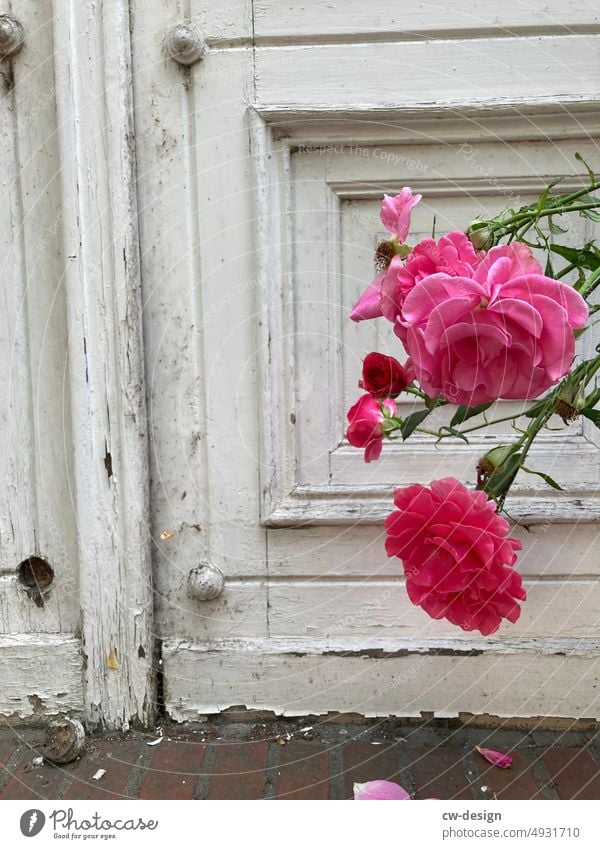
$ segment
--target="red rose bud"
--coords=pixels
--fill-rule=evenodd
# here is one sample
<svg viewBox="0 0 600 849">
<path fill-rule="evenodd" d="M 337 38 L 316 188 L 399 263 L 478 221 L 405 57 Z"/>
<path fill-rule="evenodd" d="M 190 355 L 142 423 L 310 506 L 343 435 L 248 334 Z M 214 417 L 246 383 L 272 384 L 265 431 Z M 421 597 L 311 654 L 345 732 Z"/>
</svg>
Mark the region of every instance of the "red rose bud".
<svg viewBox="0 0 600 849">
<path fill-rule="evenodd" d="M 387 398 L 394 398 L 407 388 L 411 381 L 402 365 L 395 358 L 376 352 L 371 352 L 365 358 L 363 364 L 362 379 L 359 383 L 359 387 L 364 389 L 374 398 L 380 399 Z"/>
</svg>

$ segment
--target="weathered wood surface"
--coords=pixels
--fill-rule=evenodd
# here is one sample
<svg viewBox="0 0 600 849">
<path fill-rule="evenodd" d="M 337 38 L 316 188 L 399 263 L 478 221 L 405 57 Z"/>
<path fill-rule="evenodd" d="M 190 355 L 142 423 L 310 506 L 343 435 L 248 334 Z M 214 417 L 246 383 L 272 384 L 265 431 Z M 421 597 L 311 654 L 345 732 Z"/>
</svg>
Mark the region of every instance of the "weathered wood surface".
<svg viewBox="0 0 600 849">
<path fill-rule="evenodd" d="M 509 650 L 499 642 L 486 651 L 474 643 L 463 647 L 456 641 L 420 648 L 413 643 L 367 647 L 363 644 L 281 644 L 271 647 L 236 644 L 222 647 L 170 641 L 164 645 L 167 711 L 176 721 L 186 721 L 236 705 L 269 710 L 281 715 L 323 714 L 332 711 L 359 713 L 369 716 L 418 716 L 429 712 L 440 717 L 451 717 L 463 712 L 504 717 L 536 716 L 596 718 L 600 717 L 600 655 L 597 643 L 579 648 L 573 642 L 554 646 L 555 653 L 548 654 L 533 642 L 512 644 Z"/>
<path fill-rule="evenodd" d="M 75 635 L 65 633 L 58 635 L 27 633 L 0 636 L 0 723 L 4 720 L 12 724 L 19 721 L 42 722 L 46 717 L 58 714 L 83 715 L 84 697 L 81 669 L 81 640 Z"/>
<path fill-rule="evenodd" d="M 74 446 L 73 471 L 78 530 L 86 715 L 89 726 L 127 728 L 131 722 L 151 722 L 154 706 L 152 607 L 149 513 L 149 482 L 142 332 L 134 136 L 131 82 L 129 2 L 120 0 L 100 5 L 81 4 L 78 0 L 57 0 L 54 4 L 55 62 L 64 218 L 63 235 L 67 261 L 64 278 L 68 303 L 69 375 Z"/>
</svg>

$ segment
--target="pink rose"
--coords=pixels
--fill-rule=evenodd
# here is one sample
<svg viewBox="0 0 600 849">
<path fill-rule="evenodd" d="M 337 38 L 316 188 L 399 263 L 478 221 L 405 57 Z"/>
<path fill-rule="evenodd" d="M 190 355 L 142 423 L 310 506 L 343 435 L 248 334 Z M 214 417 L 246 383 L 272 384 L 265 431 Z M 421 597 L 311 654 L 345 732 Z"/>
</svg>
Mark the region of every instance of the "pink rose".
<svg viewBox="0 0 600 849">
<path fill-rule="evenodd" d="M 467 236 L 460 231 L 454 231 L 436 241 L 432 238 L 427 238 L 419 242 L 403 262 L 399 257 L 395 257 L 381 282 L 381 313 L 391 322 L 396 323 L 401 315 L 404 301 L 409 293 L 418 282 L 433 274 L 442 272 L 452 276 L 471 276 L 479 262 L 479 258 Z M 396 330 L 402 339 L 402 325 Z"/>
<path fill-rule="evenodd" d="M 356 322 L 373 319 L 383 315 L 381 305 L 381 292 L 382 282 L 387 272 L 384 270 L 377 275 L 367 288 L 354 307 L 349 317 Z"/>
<path fill-rule="evenodd" d="M 389 398 L 394 398 L 406 389 L 411 381 L 400 363 L 393 357 L 375 352 L 370 352 L 363 361 L 362 378 L 359 382 L 359 387 L 365 389 L 374 399 Z"/>
<path fill-rule="evenodd" d="M 411 211 L 422 198 L 421 194 L 413 194 L 410 188 L 404 187 L 398 195 L 392 196 L 384 195 L 380 216 L 381 221 L 386 229 L 395 236 L 402 242 L 406 240 L 410 227 L 410 221 Z"/>
<path fill-rule="evenodd" d="M 495 632 L 504 618 L 515 623 L 520 615 L 519 600 L 527 599 L 520 575 L 511 568 L 516 560 L 516 552 L 522 547 L 520 542 L 507 536 L 509 531 L 509 523 L 495 512 L 495 505 L 484 492 L 470 490 L 457 480 L 451 477 L 431 482 L 430 486 L 414 485 L 396 490 L 394 500 L 397 509 L 384 521 L 387 533 L 386 548 L 388 556 L 398 556 L 403 562 L 408 596 L 413 603 L 420 606 L 434 619 L 445 618 L 465 631 L 478 630 L 485 636 Z"/>
<path fill-rule="evenodd" d="M 403 339 L 403 328 L 398 322 L 405 298 L 418 282 L 434 273 L 444 272 L 453 276 L 471 276 L 480 261 L 470 241 L 463 232 L 454 231 L 436 241 L 431 238 L 423 239 L 404 260 L 398 255 L 393 257 L 388 268 L 380 272 L 369 285 L 351 312 L 350 318 L 356 322 L 384 316 L 395 324 L 397 334 Z"/>
<path fill-rule="evenodd" d="M 403 340 L 421 387 L 431 396 L 442 395 L 452 403 L 474 406 L 501 398 L 525 400 L 536 397 L 553 385 L 568 372 L 574 355 L 574 329 L 582 327 L 588 316 L 588 308 L 582 297 L 572 287 L 534 271 L 521 272 L 521 267 L 536 268 L 521 249 L 511 245 L 498 250 L 497 258 L 485 257 L 471 278 L 440 273 L 425 278 L 407 294 L 402 307 Z"/>
<path fill-rule="evenodd" d="M 347 414 L 349 425 L 346 432 L 346 436 L 351 445 L 365 449 L 364 462 L 370 462 L 379 458 L 382 450 L 383 438 L 383 430 L 382 425 L 384 418 L 382 407 L 386 407 L 392 417 L 396 412 L 396 403 L 390 399 L 385 399 L 380 403 L 368 394 L 365 394 L 351 407 Z"/>
</svg>

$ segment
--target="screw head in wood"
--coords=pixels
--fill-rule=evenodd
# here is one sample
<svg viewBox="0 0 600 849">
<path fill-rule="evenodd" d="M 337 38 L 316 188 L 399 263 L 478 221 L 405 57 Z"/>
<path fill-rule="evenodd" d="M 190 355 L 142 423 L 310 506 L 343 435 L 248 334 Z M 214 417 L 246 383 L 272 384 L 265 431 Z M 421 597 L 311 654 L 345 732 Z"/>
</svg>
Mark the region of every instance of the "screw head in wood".
<svg viewBox="0 0 600 849">
<path fill-rule="evenodd" d="M 25 33 L 22 24 L 10 15 L 0 15 L 0 58 L 11 56 L 19 52 L 23 46 L 25 39 Z"/>
<path fill-rule="evenodd" d="M 190 571 L 188 581 L 188 595 L 198 601 L 209 601 L 218 598 L 223 592 L 225 580 L 223 573 L 218 567 L 210 564 L 201 564 Z"/>
<path fill-rule="evenodd" d="M 168 55 L 175 61 L 182 65 L 189 66 L 195 63 L 201 59 L 206 51 L 206 43 L 200 30 L 193 26 L 189 25 L 179 25 L 169 32 L 166 38 L 165 45 Z"/>
</svg>

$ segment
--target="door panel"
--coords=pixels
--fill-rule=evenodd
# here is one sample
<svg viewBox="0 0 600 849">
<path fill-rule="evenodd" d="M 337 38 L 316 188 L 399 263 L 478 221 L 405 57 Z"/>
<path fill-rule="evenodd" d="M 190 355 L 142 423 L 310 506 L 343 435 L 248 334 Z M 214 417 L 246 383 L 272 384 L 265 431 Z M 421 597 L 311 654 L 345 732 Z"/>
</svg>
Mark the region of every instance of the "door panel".
<svg viewBox="0 0 600 849">
<path fill-rule="evenodd" d="M 454 35 L 463 38 L 488 33 L 502 35 L 531 31 L 537 34 L 549 31 L 584 32 L 598 27 L 599 19 L 587 2 L 571 2 L 567 5 L 557 0 L 544 3 L 542 8 L 512 0 L 494 8 L 484 0 L 458 0 L 448 7 L 438 4 L 404 3 L 401 9 L 394 0 L 380 0 L 374 14 L 359 0 L 346 0 L 343 10 L 326 0 L 315 0 L 296 5 L 287 0 L 256 0 L 255 5 L 255 31 L 257 39 L 287 39 L 291 41 L 306 40 L 309 44 L 320 40 L 337 38 L 343 40 L 394 35 L 403 40 Z"/>
<path fill-rule="evenodd" d="M 413 237 L 427 236 L 435 213 L 438 232 L 465 225 L 481 213 L 528 202 L 558 173 L 576 182 L 575 151 L 597 160 L 598 20 L 579 3 L 534 15 L 519 4 L 505 4 L 498 18 L 479 4 L 459 4 L 455 16 L 436 9 L 436 21 L 416 3 L 401 15 L 387 2 L 372 20 L 353 2 L 344 14 L 319 1 L 298 6 L 261 2 L 241 4 L 192 3 L 191 20 L 203 28 L 209 47 L 205 58 L 187 70 L 155 59 L 166 31 L 184 20 L 183 4 L 173 4 L 149 21 L 134 2 L 134 54 L 147 387 L 150 420 L 154 565 L 167 713 L 179 721 L 239 704 L 293 714 L 347 710 L 377 715 L 476 712 L 511 715 L 598 716 L 598 539 L 600 454 L 595 433 L 579 423 L 543 437 L 536 457 L 566 488 L 558 495 L 537 479 L 521 478 L 508 510 L 523 523 L 515 532 L 525 544 L 519 563 L 530 593 L 520 621 L 487 640 L 429 619 L 407 601 L 399 562 L 385 558 L 381 521 L 391 509 L 392 487 L 451 473 L 473 484 L 476 460 L 501 430 L 479 436 L 471 446 L 435 445 L 425 436 L 385 450 L 381 462 L 368 465 L 344 440 L 344 413 L 355 398 L 361 358 L 369 349 L 397 350 L 397 341 L 381 327 L 352 324 L 346 316 L 371 277 L 380 196 L 409 184 L 425 196 L 414 217 Z M 190 596 L 189 572 L 203 562 L 223 570 L 226 589 L 215 601 Z M 583 220 L 569 235 L 575 244 L 596 234 Z"/>
<path fill-rule="evenodd" d="M 0 239 L 2 302 L 0 309 L 0 355 L 4 379 L 0 396 L 0 430 L 3 444 L 0 459 L 0 643 L 0 714 L 17 719 L 65 710 L 81 711 L 83 705 L 79 630 L 79 583 L 76 523 L 72 490 L 72 434 L 70 426 L 67 313 L 63 271 L 65 259 L 61 244 L 63 212 L 62 207 L 53 56 L 53 6 L 49 1 L 33 3 L 20 0 L 11 4 L 11 14 L 23 24 L 27 45 L 14 61 L 4 60 L 0 65 L 0 172 L 1 176 Z M 24 585 L 18 574 L 19 565 L 33 556 L 43 558 L 55 573 L 47 589 L 40 593 Z M 53 664 L 61 670 L 55 677 L 47 673 Z"/>
</svg>

